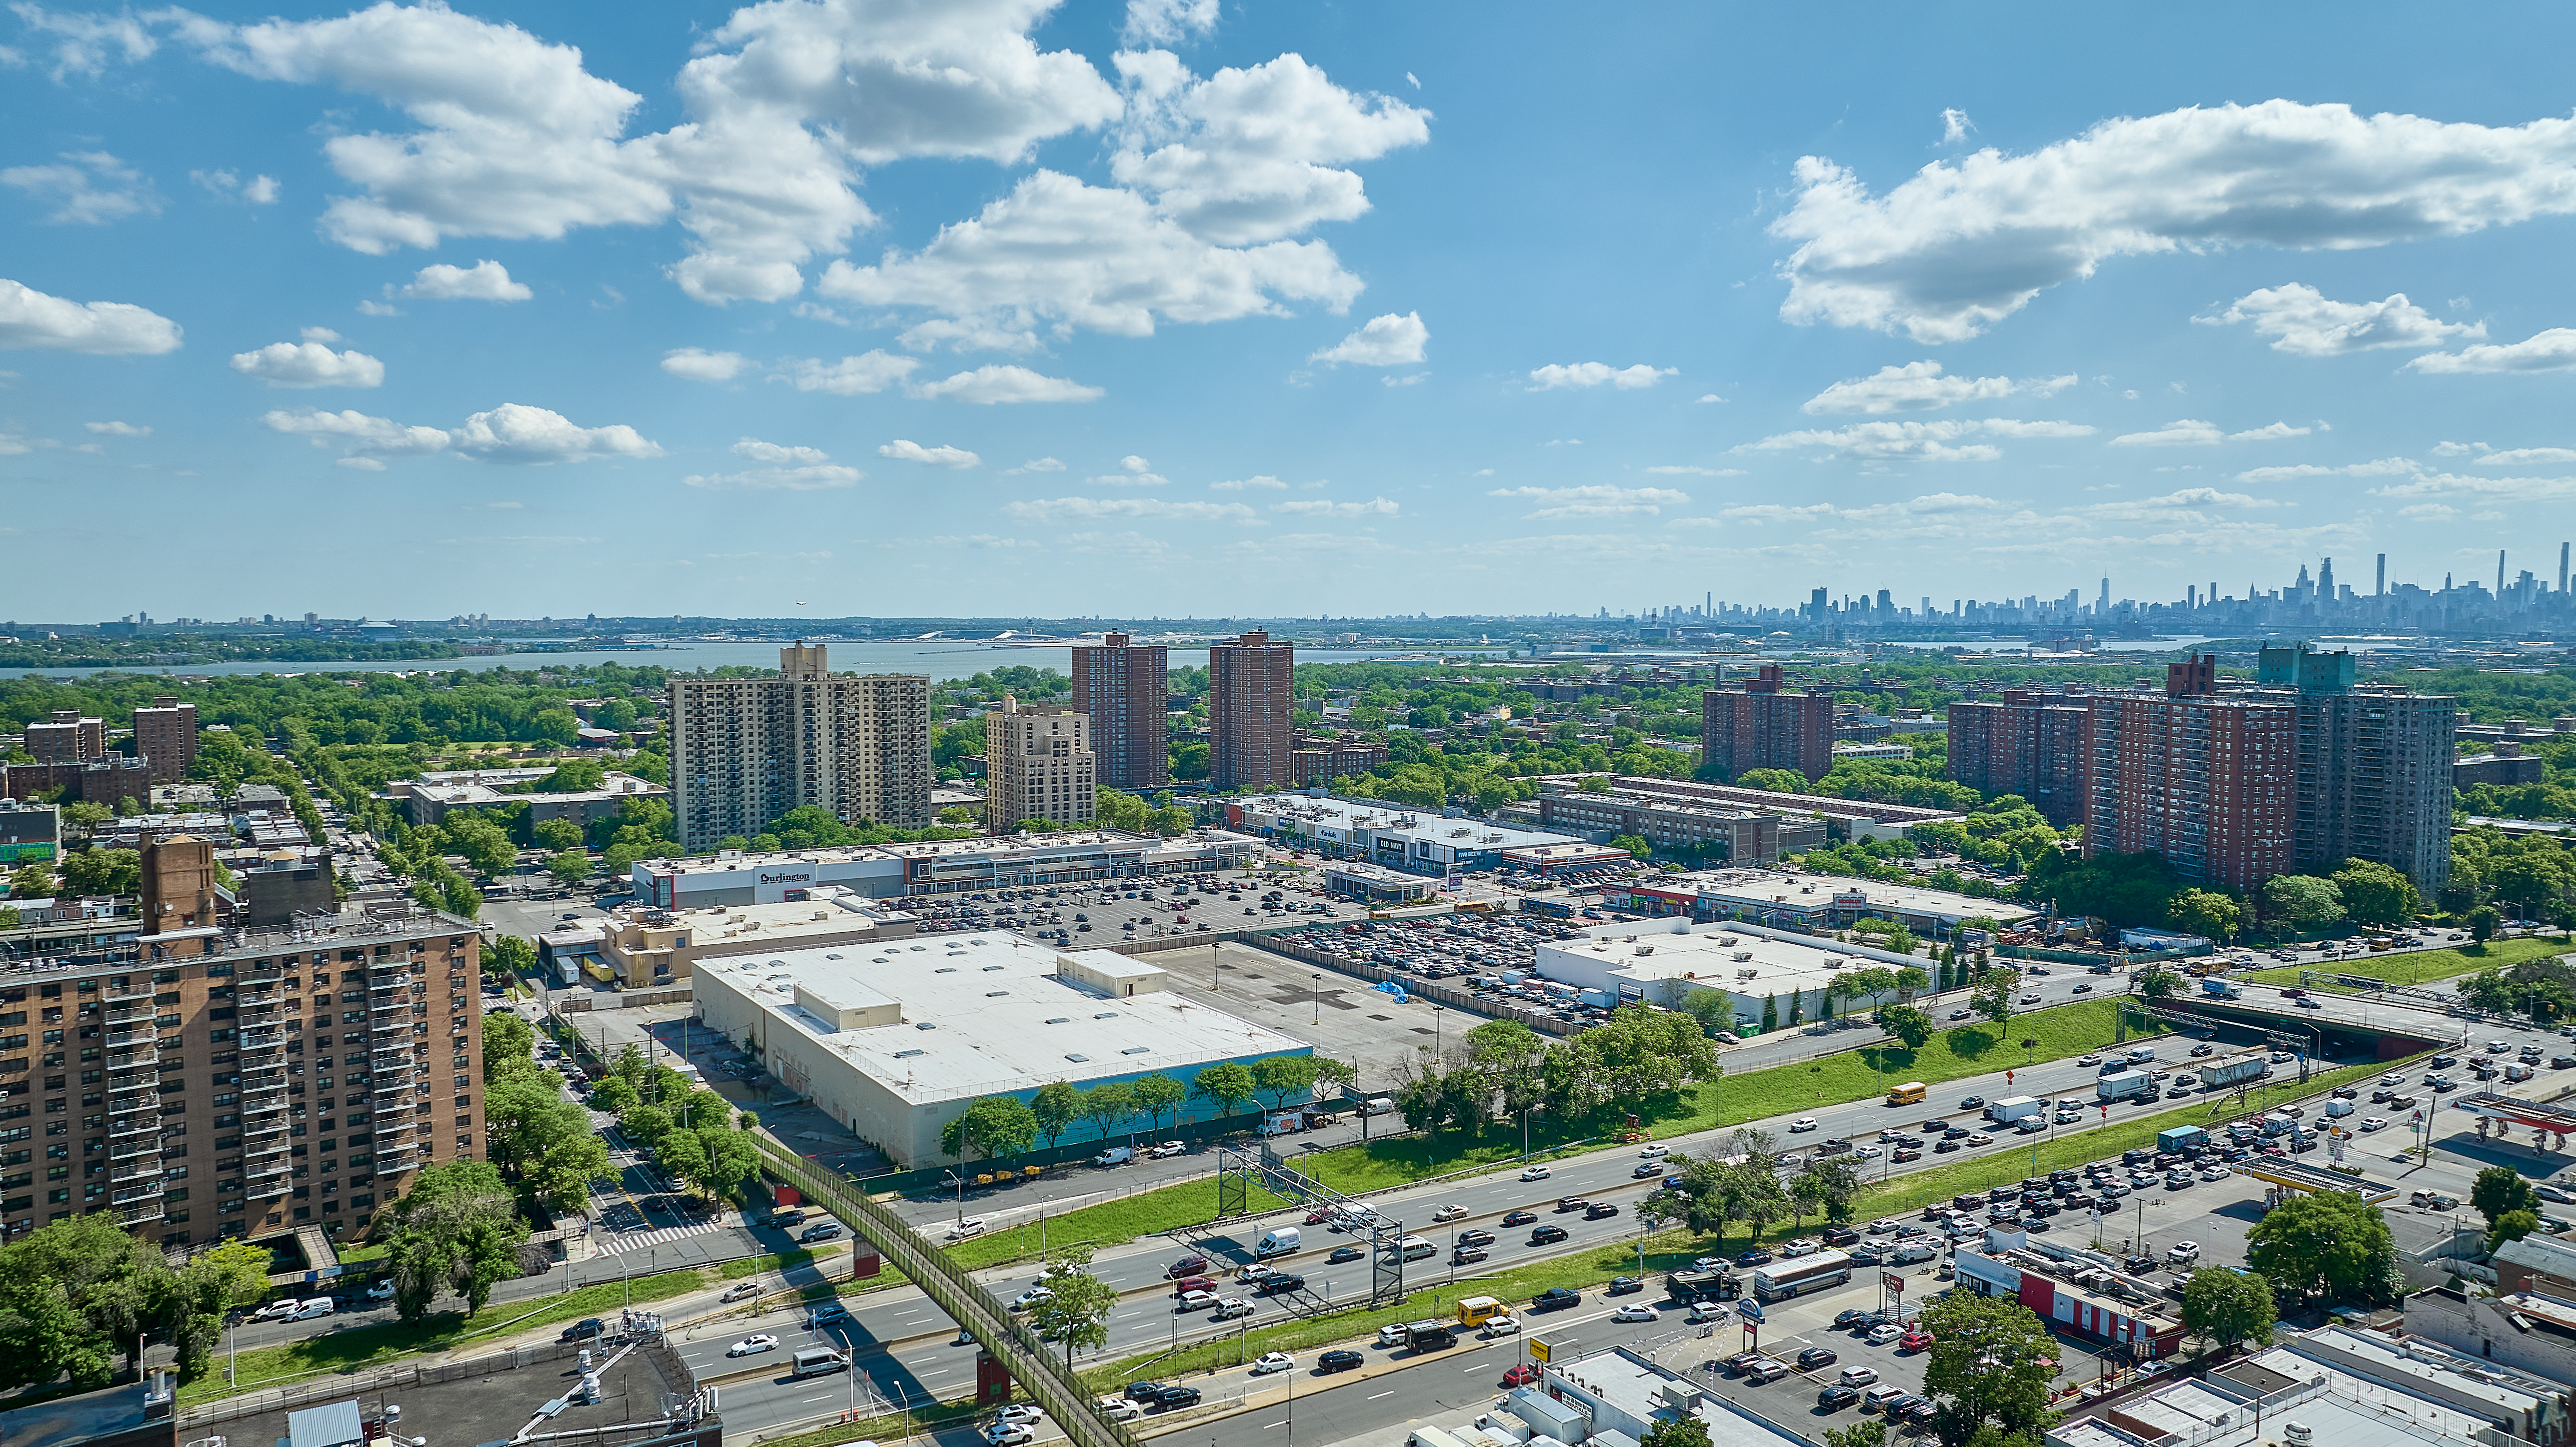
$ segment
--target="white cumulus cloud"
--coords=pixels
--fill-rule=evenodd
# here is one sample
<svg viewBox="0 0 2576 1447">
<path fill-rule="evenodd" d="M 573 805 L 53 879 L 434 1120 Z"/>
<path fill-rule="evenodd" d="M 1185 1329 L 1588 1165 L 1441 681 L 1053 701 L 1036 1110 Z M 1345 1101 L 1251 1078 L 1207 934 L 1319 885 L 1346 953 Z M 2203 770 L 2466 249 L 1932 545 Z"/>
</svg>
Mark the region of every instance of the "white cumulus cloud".
<svg viewBox="0 0 2576 1447">
<path fill-rule="evenodd" d="M 1125 20 L 1121 33 L 1121 44 L 1133 49 L 1148 45 L 1172 45 L 1194 36 L 1203 36 L 1213 31 L 1220 15 L 1217 0 L 1127 0 Z"/>
<path fill-rule="evenodd" d="M 1074 519 L 1130 518 L 1164 518 L 1192 521 L 1252 521 L 1258 516 L 1244 504 L 1170 500 L 1152 497 L 1089 498 L 1077 496 L 1043 500 L 1014 501 L 1005 508 L 1014 517 L 1041 522 Z"/>
<path fill-rule="evenodd" d="M 877 348 L 861 355 L 843 357 L 837 362 L 825 362 L 819 359 L 792 359 L 784 364 L 785 374 L 800 391 L 821 391 L 839 395 L 861 395 L 881 392 L 906 378 L 920 365 L 918 359 L 896 356 Z"/>
<path fill-rule="evenodd" d="M 152 427 L 111 420 L 103 422 L 89 422 L 84 424 L 86 430 L 98 434 L 129 437 L 149 436 L 152 432 Z"/>
<path fill-rule="evenodd" d="M 2155 446 L 2216 445 L 2224 439 L 2224 432 L 2214 424 L 2194 419 L 2181 419 L 2154 430 L 2119 435 L 2111 440 L 2112 446 Z"/>
<path fill-rule="evenodd" d="M 776 467 L 732 473 L 691 474 L 682 478 L 683 485 L 713 490 L 725 489 L 811 491 L 849 487 L 864 478 L 862 471 L 842 465 L 813 464 L 796 467 Z"/>
<path fill-rule="evenodd" d="M 1209 484 L 1210 491 L 1286 490 L 1289 485 L 1275 476 L 1263 474 L 1241 479 L 1220 481 Z"/>
<path fill-rule="evenodd" d="M 1524 517 L 1535 519 L 1607 517 L 1635 515 L 1658 515 L 1664 507 L 1685 505 L 1691 500 L 1688 494 L 1675 489 L 1651 487 L 1631 488 L 1600 484 L 1550 488 L 1530 486 L 1489 490 L 1487 496 L 1527 500 L 1541 505 Z"/>
<path fill-rule="evenodd" d="M 1353 517 L 1394 515 L 1401 511 L 1397 503 L 1381 495 L 1364 502 L 1335 502 L 1324 499 L 1299 499 L 1272 504 L 1271 511 L 1283 514 L 1334 517 Z"/>
<path fill-rule="evenodd" d="M 1659 465 L 1646 467 L 1644 471 L 1651 475 L 1686 475 L 1716 477 L 1745 475 L 1743 469 L 1723 468 L 1713 468 L 1695 465 Z"/>
<path fill-rule="evenodd" d="M 2018 393 L 2047 397 L 2075 383 L 2074 375 L 2017 381 L 2008 377 L 1962 377 L 1946 375 L 1940 363 L 1924 360 L 1900 366 L 1888 365 L 1870 377 L 1843 380 L 1830 386 L 1801 406 L 1809 414 L 1882 414 L 1891 412 L 1938 409 L 1966 402 L 1994 400 Z"/>
<path fill-rule="evenodd" d="M 829 461 L 829 454 L 819 449 L 798 445 L 782 445 L 744 436 L 728 450 L 749 460 L 774 465 L 812 465 Z"/>
<path fill-rule="evenodd" d="M 255 175 L 246 183 L 231 169 L 191 170 L 191 180 L 214 195 L 226 199 L 238 199 L 252 205 L 272 205 L 279 197 L 281 186 L 275 178 L 263 174 Z"/>
<path fill-rule="evenodd" d="M 2087 425 L 2049 421 L 2033 422 L 2003 418 L 1857 423 L 1833 430 L 1804 430 L 1775 435 L 1738 447 L 1736 451 L 1821 451 L 1829 455 L 1864 460 L 1991 461 L 2002 453 L 1989 443 L 1966 440 L 1981 436 L 2012 438 L 2065 438 L 2091 435 L 2095 429 Z"/>
<path fill-rule="evenodd" d="M 435 427 L 403 424 L 351 410 L 334 412 L 311 408 L 265 412 L 259 421 L 274 431 L 307 437 L 315 447 L 338 447 L 352 456 L 420 455 L 444 451 L 451 443 L 451 433 Z"/>
<path fill-rule="evenodd" d="M 729 351 L 711 352 L 695 346 L 667 350 L 659 365 L 666 373 L 685 379 L 712 383 L 728 381 L 751 367 L 753 363 L 741 353 Z"/>
<path fill-rule="evenodd" d="M 1528 373 L 1531 385 L 1527 390 L 1589 389 L 1606 384 L 1622 391 L 1650 387 L 1663 377 L 1679 374 L 1676 368 L 1657 369 L 1643 363 L 1616 370 L 1598 361 L 1573 364 L 1548 364 Z"/>
<path fill-rule="evenodd" d="M 2019 156 L 1992 149 L 1926 167 L 1880 196 L 1856 174 L 1821 157 L 1804 157 L 1794 167 L 1798 198 L 1771 231 L 1799 245 L 1781 268 L 1790 286 L 1780 314 L 1791 322 L 1873 327 L 1937 344 L 1973 336 L 2021 308 L 2046 288 L 2085 277 L 2115 257 L 2250 245 L 2346 250 L 2449 235 L 2576 210 L 2576 119 L 2553 116 L 2510 128 L 2395 114 L 2362 115 L 2347 105 L 2269 101 L 2106 120 L 2080 136 Z"/>
<path fill-rule="evenodd" d="M 331 387 L 375 388 L 385 379 L 382 361 L 352 349 L 338 352 L 315 340 L 299 343 L 278 342 L 255 350 L 236 354 L 229 360 L 233 370 L 277 388 L 308 388 Z"/>
<path fill-rule="evenodd" d="M 1019 475 L 1033 473 L 1048 473 L 1064 471 L 1066 466 L 1061 460 L 1049 456 L 1029 460 L 1018 467 L 1005 470 L 1005 475 Z"/>
<path fill-rule="evenodd" d="M 1372 319 L 1335 345 L 1310 354 L 1308 361 L 1335 365 L 1348 364 L 1386 367 L 1422 363 L 1429 334 L 1417 312 L 1399 315 L 1390 313 Z"/>
<path fill-rule="evenodd" d="M 1104 395 L 1103 389 L 1045 375 L 1015 365 L 988 365 L 909 388 L 910 395 L 924 399 L 949 399 L 986 405 L 1001 404 L 1090 401 Z"/>
<path fill-rule="evenodd" d="M 2255 468 L 2235 474 L 2237 481 L 2257 483 L 2331 476 L 2379 476 L 2414 475 L 2423 472 L 2422 468 L 2408 459 L 2392 457 L 2372 461 L 2336 466 L 2301 464 Z"/>
<path fill-rule="evenodd" d="M 491 410 L 470 415 L 454 435 L 454 447 L 460 452 L 498 462 L 547 464 L 613 457 L 648 458 L 662 456 L 662 449 L 639 434 L 632 426 L 620 424 L 584 429 L 552 410 L 509 402 Z"/>
<path fill-rule="evenodd" d="M 2438 352 L 2414 358 L 2406 366 L 2427 374 L 2527 373 L 2576 369 L 2576 328 L 2552 328 L 2517 343 L 2468 346 L 2456 353 Z"/>
<path fill-rule="evenodd" d="M 2271 349 L 2301 356 L 2328 357 L 2375 349 L 2441 347 L 2454 338 L 2485 337 L 2485 325 L 2444 323 L 2416 305 L 2401 291 L 2376 302 L 2349 303 L 2330 300 L 2314 287 L 2294 283 L 2250 292 L 2217 316 L 2194 319 L 2209 324 L 2249 323 L 2257 334 L 2273 337 Z"/>
<path fill-rule="evenodd" d="M 938 467 L 957 469 L 971 468 L 980 464 L 981 458 L 974 452 L 946 445 L 927 447 L 906 439 L 897 439 L 878 448 L 878 454 L 888 459 L 910 461 Z"/>
<path fill-rule="evenodd" d="M 387 295 L 416 299 L 469 300 L 508 302 L 528 300 L 534 294 L 529 287 L 512 279 L 503 263 L 485 258 L 469 269 L 447 264 L 435 264 L 419 269 L 413 282 L 396 289 L 388 286 Z"/>
<path fill-rule="evenodd" d="M 112 302 L 77 303 L 42 293 L 15 281 L 0 278 L 0 349 L 71 351 L 96 355 L 155 355 L 175 350 L 181 345 L 181 327 L 141 306 Z"/>
<path fill-rule="evenodd" d="M 2540 464 L 2562 464 L 2576 462 L 2576 449 L 2556 447 L 2540 447 L 2493 451 L 2477 458 L 2474 465 L 2483 466 L 2514 466 Z"/>
</svg>

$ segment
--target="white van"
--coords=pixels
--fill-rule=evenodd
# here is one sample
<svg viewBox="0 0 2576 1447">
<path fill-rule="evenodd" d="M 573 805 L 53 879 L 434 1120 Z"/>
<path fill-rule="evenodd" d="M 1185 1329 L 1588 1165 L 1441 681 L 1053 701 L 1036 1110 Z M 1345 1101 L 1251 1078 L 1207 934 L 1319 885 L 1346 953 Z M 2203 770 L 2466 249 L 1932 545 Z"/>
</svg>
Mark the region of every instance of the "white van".
<svg viewBox="0 0 2576 1447">
<path fill-rule="evenodd" d="M 333 1315 L 336 1310 L 336 1303 L 331 1297 L 321 1296 L 305 1300 L 283 1319 L 290 1321 L 303 1321 Z"/>
<path fill-rule="evenodd" d="M 849 1358 L 839 1351 L 827 1348 L 810 1348 L 797 1351 L 793 1360 L 791 1378 L 797 1379 L 834 1373 L 849 1370 Z"/>
<path fill-rule="evenodd" d="M 2128 1050 L 2126 1058 L 2132 1064 L 2151 1062 L 2157 1057 L 2153 1046 L 2139 1046 Z"/>
<path fill-rule="evenodd" d="M 1099 1167 L 1112 1167 L 1131 1163 L 1135 1154 L 1132 1148 L 1121 1146 L 1113 1146 L 1090 1159 L 1092 1164 Z"/>
<path fill-rule="evenodd" d="M 1255 1246 L 1256 1256 L 1268 1256 L 1295 1252 L 1301 1249 L 1301 1229 L 1295 1226 L 1283 1226 L 1266 1233 Z"/>
<path fill-rule="evenodd" d="M 1436 1254 L 1437 1248 L 1429 1239 L 1420 1236 L 1409 1235 L 1402 1238 L 1397 1244 L 1396 1250 L 1403 1261 L 1417 1260 Z"/>
<path fill-rule="evenodd" d="M 1260 1129 L 1264 1136 L 1275 1136 L 1304 1131 L 1305 1127 L 1303 1117 L 1295 1113 L 1281 1113 L 1266 1117 Z"/>
<path fill-rule="evenodd" d="M 1396 1111 L 1396 1106 L 1392 1099 L 1387 1097 L 1378 1097 L 1367 1100 L 1361 1108 L 1363 1114 L 1374 1116 L 1392 1114 Z"/>
<path fill-rule="evenodd" d="M 2354 1102 L 2348 1099 L 2334 1098 L 2325 1103 L 2322 1113 L 2328 1118 L 2338 1118 L 2352 1114 L 2355 1109 Z"/>
</svg>

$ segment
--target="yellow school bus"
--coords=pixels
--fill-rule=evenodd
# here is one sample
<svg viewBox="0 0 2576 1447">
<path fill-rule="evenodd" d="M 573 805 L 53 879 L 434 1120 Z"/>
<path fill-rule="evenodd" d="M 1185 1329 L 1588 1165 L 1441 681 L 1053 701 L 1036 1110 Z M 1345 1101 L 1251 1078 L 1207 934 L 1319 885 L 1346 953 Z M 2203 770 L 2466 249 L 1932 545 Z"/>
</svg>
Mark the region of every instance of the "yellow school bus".
<svg viewBox="0 0 2576 1447">
<path fill-rule="evenodd" d="M 1921 1103 L 1927 1098 L 1927 1086 L 1920 1082 L 1910 1082 L 1896 1086 L 1887 1093 L 1887 1105 L 1900 1106 Z"/>
</svg>

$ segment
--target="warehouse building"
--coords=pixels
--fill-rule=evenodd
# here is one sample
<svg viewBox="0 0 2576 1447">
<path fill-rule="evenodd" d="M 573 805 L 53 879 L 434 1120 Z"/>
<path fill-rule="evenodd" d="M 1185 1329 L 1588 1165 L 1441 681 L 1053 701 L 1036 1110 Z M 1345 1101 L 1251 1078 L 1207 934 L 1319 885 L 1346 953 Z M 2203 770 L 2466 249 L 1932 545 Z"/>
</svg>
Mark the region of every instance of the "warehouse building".
<svg viewBox="0 0 2576 1447">
<path fill-rule="evenodd" d="M 1280 838 L 1334 857 L 1359 859 L 1417 873 L 1490 869 L 1502 863 L 1506 853 L 1549 845 L 1577 845 L 1589 842 L 1575 835 L 1514 825 L 1379 800 L 1349 799 L 1311 793 L 1278 793 L 1225 801 L 1228 827 Z"/>
<path fill-rule="evenodd" d="M 766 1070 L 908 1170 L 959 1160 L 941 1148 L 942 1129 L 979 1098 L 1000 1095 L 1025 1099 L 1058 1080 L 1086 1088 L 1160 1073 L 1188 1087 L 1207 1066 L 1313 1052 L 1309 1044 L 1206 1006 L 1172 990 L 1162 968 L 1108 950 L 1064 951 L 1008 933 L 990 932 L 699 961 L 695 973 L 695 1015 L 730 1039 L 751 1041 Z M 1211 1103 L 1189 1098 L 1179 1108 L 1181 1120 L 1211 1118 Z"/>
<path fill-rule="evenodd" d="M 1749 869 L 1731 869 L 1662 877 L 1652 882 L 1618 886 L 1633 911 L 1653 915 L 1684 915 L 1703 920 L 1730 919 L 1800 931 L 1842 930 L 1865 918 L 1882 918 L 1901 924 L 1920 939 L 1953 939 L 1963 919 L 1990 918 L 2007 930 L 2036 912 L 2016 903 L 1910 885 Z"/>
<path fill-rule="evenodd" d="M 1901 966 L 1906 961 L 1887 952 L 1724 925 L 1673 920 L 1603 927 L 1586 935 L 1536 945 L 1532 968 L 1545 979 L 1604 995 L 1618 1005 L 1637 1001 L 1678 1009 L 1694 994 L 1712 989 L 1727 995 L 1734 1017 L 1747 1024 L 1761 1020 L 1768 1006 L 1780 1022 L 1821 1018 L 1839 975 L 1864 968 Z M 1837 1010 L 1864 1009 L 1876 1002 L 1866 997 L 1836 1005 Z"/>
</svg>

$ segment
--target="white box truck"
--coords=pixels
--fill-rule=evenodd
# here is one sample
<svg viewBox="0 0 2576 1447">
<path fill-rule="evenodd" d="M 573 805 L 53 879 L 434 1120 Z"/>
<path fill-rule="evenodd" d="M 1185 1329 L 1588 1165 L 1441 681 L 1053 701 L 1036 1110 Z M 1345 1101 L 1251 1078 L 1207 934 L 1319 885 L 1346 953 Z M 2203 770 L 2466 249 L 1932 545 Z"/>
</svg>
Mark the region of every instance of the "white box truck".
<svg viewBox="0 0 2576 1447">
<path fill-rule="evenodd" d="M 2323 1107 L 2323 1115 L 2328 1118 L 2339 1118 L 2353 1114 L 2356 1106 L 2352 1100 L 2343 1098 L 2335 1098 L 2327 1101 Z"/>
<path fill-rule="evenodd" d="M 2043 1103 L 2032 1096 L 2015 1096 L 1994 1101 L 1985 1108 L 1984 1116 L 2000 1125 L 2011 1125 L 2025 1118 L 2040 1115 L 2044 1108 Z"/>
<path fill-rule="evenodd" d="M 1260 1132 L 1266 1136 L 1276 1136 L 1303 1131 L 1305 1127 L 1304 1119 L 1300 1114 L 1289 1112 L 1270 1115 L 1264 1119 Z"/>
<path fill-rule="evenodd" d="M 2148 1073 L 2136 1071 L 2124 1071 L 2101 1077 L 2097 1083 L 2097 1098 L 2104 1102 L 2138 1099 L 2154 1100 L 2158 1094 L 2158 1086 Z"/>
<path fill-rule="evenodd" d="M 1301 1229 L 1295 1226 L 1283 1226 L 1272 1230 L 1261 1237 L 1255 1247 L 1256 1255 L 1264 1257 L 1298 1251 L 1301 1246 Z"/>
</svg>

